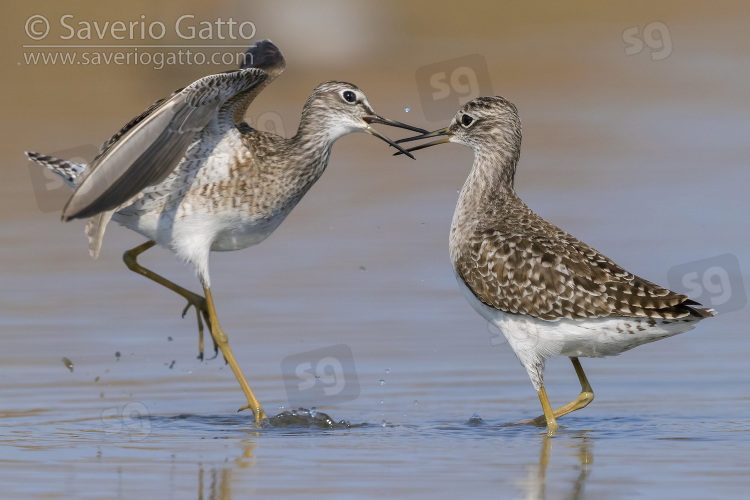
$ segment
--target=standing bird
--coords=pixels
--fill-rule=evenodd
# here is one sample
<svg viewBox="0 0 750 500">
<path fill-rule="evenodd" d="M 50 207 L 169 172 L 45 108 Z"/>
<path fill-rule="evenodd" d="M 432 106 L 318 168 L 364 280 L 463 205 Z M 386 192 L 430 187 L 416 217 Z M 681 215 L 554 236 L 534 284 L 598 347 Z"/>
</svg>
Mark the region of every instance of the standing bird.
<svg viewBox="0 0 750 500">
<path fill-rule="evenodd" d="M 203 354 L 203 316 L 213 339 L 216 352 L 220 349 L 247 398 L 247 404 L 258 422 L 267 416 L 242 373 L 218 321 L 211 292 L 208 265 L 210 251 L 235 251 L 260 243 L 275 230 L 326 169 L 334 141 L 352 132 L 367 132 L 405 151 L 369 125 L 377 122 L 423 133 L 427 131 L 377 116 L 360 89 L 350 83 L 330 81 L 316 87 L 305 104 L 296 136 L 287 138 L 253 129 L 242 120 L 247 108 L 260 91 L 283 71 L 285 64 L 279 49 L 267 39 L 251 46 L 240 69 L 207 76 L 157 102 L 127 124 L 102 146 L 100 154 L 88 166 L 29 152 L 28 158 L 60 174 L 75 190 L 62 212 L 62 220 L 90 218 L 86 228 L 91 256 L 98 257 L 105 228 L 110 219 L 142 235 L 150 240 L 124 253 L 124 261 L 130 269 L 174 291 L 187 300 L 183 316 L 192 305 L 197 312 L 200 358 Z M 137 263 L 137 256 L 158 243 L 194 266 L 206 298 L 182 288 Z"/>
<path fill-rule="evenodd" d="M 588 405 L 595 397 L 578 358 L 617 355 L 640 345 L 691 330 L 698 321 L 715 313 L 683 295 L 668 290 L 630 273 L 591 247 L 538 216 L 519 198 L 514 189 L 514 177 L 521 150 L 521 123 L 515 106 L 502 97 L 484 97 L 472 100 L 462 107 L 447 128 L 397 142 L 440 136 L 446 137 L 407 150 L 412 151 L 451 141 L 468 146 L 474 151 L 474 163 L 460 194 L 451 227 L 450 256 L 459 286 L 470 304 L 482 316 L 500 329 L 528 374 L 541 402 L 544 414 L 531 422 L 546 426 L 551 433 L 558 427 L 556 419 Z M 543 383 L 545 360 L 557 355 L 570 357 L 583 389 L 575 401 L 552 411 Z"/>
</svg>

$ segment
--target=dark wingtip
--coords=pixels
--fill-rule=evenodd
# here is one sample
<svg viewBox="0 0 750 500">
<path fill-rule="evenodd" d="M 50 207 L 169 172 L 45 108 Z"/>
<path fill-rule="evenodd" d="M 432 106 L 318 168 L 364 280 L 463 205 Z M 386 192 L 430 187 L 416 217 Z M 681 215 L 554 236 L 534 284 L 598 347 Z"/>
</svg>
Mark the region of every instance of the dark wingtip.
<svg viewBox="0 0 750 500">
<path fill-rule="evenodd" d="M 280 50 L 271 41 L 266 39 L 258 42 L 253 45 L 247 50 L 243 63 L 239 69 L 254 68 L 258 68 L 263 69 L 270 73 L 284 70 L 285 62 Z"/>
<path fill-rule="evenodd" d="M 715 310 L 711 308 L 701 308 L 689 306 L 686 306 L 692 316 L 697 317 L 704 318 L 708 318 L 713 317 L 717 314 Z"/>
</svg>

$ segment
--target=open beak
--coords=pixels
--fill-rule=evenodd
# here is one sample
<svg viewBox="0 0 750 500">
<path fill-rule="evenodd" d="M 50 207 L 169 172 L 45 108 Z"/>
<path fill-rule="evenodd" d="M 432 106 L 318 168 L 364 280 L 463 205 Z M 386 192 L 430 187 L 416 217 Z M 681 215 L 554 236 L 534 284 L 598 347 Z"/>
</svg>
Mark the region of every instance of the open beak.
<svg viewBox="0 0 750 500">
<path fill-rule="evenodd" d="M 362 117 L 363 121 L 367 124 L 365 131 L 389 144 L 400 151 L 396 154 L 404 154 L 413 159 L 415 159 L 409 152 L 390 139 L 373 128 L 369 125 L 373 123 L 378 123 L 423 133 L 424 134 L 428 132 L 426 130 L 411 126 L 397 121 L 384 118 L 377 115 L 367 115 Z"/>
<path fill-rule="evenodd" d="M 446 136 L 446 137 L 404 150 L 403 149 L 393 155 L 404 154 L 436 145 L 449 142 L 453 136 L 448 127 L 442 129 L 403 139 L 396 141 L 398 143 L 408 142 L 418 140 L 425 139 L 433 137 Z"/>
</svg>

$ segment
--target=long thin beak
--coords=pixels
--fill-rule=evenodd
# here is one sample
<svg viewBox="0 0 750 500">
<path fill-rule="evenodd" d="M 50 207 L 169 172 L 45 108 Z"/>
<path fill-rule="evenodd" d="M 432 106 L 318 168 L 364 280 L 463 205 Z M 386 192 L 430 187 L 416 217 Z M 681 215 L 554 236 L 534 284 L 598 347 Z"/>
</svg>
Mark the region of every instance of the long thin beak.
<svg viewBox="0 0 750 500">
<path fill-rule="evenodd" d="M 369 124 L 374 123 L 378 123 L 396 127 L 405 129 L 410 130 L 424 134 L 428 133 L 427 130 L 405 124 L 397 121 L 384 118 L 377 115 L 367 115 L 362 117 L 365 122 Z"/>
<path fill-rule="evenodd" d="M 427 133 L 426 130 L 411 126 L 397 121 L 384 118 L 377 115 L 366 115 L 361 118 L 367 123 L 366 131 L 372 135 L 380 139 L 399 150 L 399 154 L 404 154 L 415 160 L 415 158 L 409 152 L 390 139 L 373 128 L 369 125 L 373 123 L 378 123 L 414 131 L 423 133 Z"/>
<path fill-rule="evenodd" d="M 433 137 L 448 136 L 441 139 L 416 146 L 405 150 L 405 153 L 398 152 L 393 155 L 405 154 L 432 146 L 449 142 L 453 136 L 448 127 L 442 129 L 403 139 L 396 141 L 398 143 L 409 142 Z"/>
</svg>

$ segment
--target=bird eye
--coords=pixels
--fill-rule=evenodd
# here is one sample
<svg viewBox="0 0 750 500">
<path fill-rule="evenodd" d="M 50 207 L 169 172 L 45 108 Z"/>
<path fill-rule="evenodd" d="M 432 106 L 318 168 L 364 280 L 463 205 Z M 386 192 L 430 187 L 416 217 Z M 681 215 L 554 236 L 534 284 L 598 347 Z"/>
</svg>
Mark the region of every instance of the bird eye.
<svg viewBox="0 0 750 500">
<path fill-rule="evenodd" d="M 353 91 L 347 90 L 349 91 L 346 91 L 342 94 L 345 101 L 352 103 L 356 102 L 356 95 Z"/>
<path fill-rule="evenodd" d="M 461 118 L 461 122 L 464 127 L 468 127 L 469 126 L 473 123 L 474 119 L 474 118 L 467 114 L 463 114 Z"/>
</svg>

